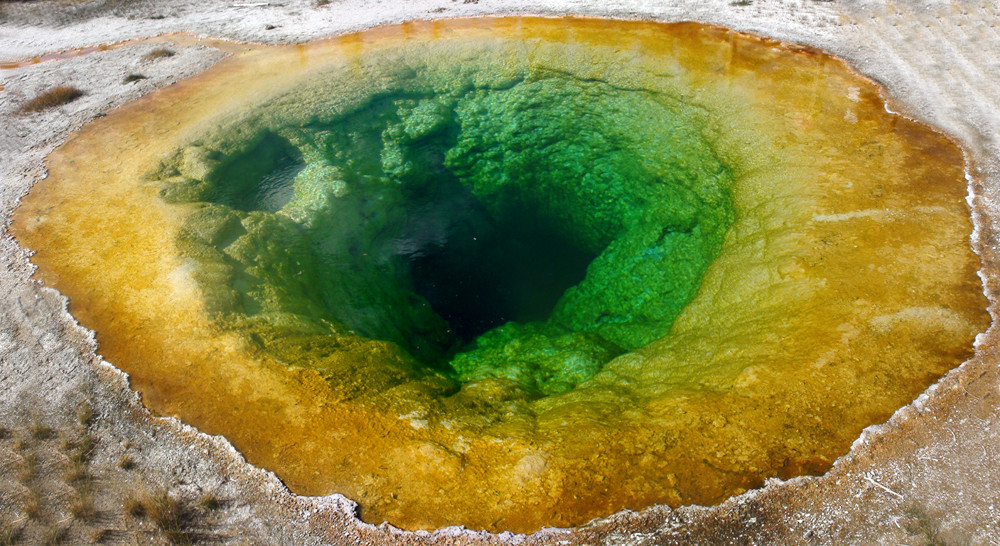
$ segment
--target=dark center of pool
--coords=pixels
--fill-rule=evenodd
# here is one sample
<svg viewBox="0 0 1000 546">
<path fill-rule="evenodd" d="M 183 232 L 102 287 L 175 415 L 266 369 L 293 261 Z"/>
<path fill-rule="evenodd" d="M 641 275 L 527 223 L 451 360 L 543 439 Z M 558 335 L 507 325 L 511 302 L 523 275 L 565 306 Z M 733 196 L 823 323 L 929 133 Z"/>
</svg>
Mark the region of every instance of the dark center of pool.
<svg viewBox="0 0 1000 546">
<path fill-rule="evenodd" d="M 321 116 L 299 125 L 272 124 L 220 147 L 200 144 L 186 148 L 167 175 L 162 195 L 170 202 L 203 202 L 203 209 L 190 217 L 183 239 L 187 255 L 203 263 L 197 275 L 215 312 L 259 324 L 295 324 L 302 331 L 326 330 L 396 343 L 427 367 L 464 381 L 503 376 L 539 395 L 562 392 L 589 378 L 611 359 L 666 334 L 674 318 L 697 291 L 703 273 L 718 252 L 733 215 L 728 196 L 729 174 L 702 137 L 697 115 L 669 97 L 554 73 L 530 75 L 499 87 L 467 85 L 444 93 L 416 93 L 417 85 L 385 91 L 335 115 Z"/>
</svg>

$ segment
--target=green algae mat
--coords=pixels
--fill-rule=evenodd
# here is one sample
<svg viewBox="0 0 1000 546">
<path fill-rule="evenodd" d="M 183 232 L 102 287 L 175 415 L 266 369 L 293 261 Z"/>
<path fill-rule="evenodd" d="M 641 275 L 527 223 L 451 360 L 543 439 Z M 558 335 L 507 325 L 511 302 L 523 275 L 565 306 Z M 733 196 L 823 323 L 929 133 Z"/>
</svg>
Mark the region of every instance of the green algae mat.
<svg viewBox="0 0 1000 546">
<path fill-rule="evenodd" d="M 46 281 L 69 297 L 71 312 L 96 333 L 102 356 L 125 371 L 149 408 L 229 439 L 252 463 L 274 472 L 297 494 L 342 494 L 358 502 L 361 519 L 413 529 L 452 525 L 525 532 L 657 504 L 714 503 L 776 477 L 823 472 L 868 425 L 880 422 L 966 358 L 989 319 L 972 252 L 962 153 L 950 140 L 924 126 L 887 112 L 875 85 L 821 52 L 696 24 L 661 24 L 578 19 L 490 18 L 411 23 L 299 46 L 243 48 L 208 72 L 152 94 L 89 125 L 49 158 L 50 175 L 27 196 L 11 227 Z"/>
</svg>

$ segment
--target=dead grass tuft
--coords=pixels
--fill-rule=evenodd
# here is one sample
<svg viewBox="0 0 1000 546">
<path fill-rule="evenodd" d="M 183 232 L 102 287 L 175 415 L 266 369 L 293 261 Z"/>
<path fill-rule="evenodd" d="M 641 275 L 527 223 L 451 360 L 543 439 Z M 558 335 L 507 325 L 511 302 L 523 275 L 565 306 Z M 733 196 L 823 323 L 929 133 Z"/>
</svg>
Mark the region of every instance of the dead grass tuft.
<svg viewBox="0 0 1000 546">
<path fill-rule="evenodd" d="M 77 464 L 85 464 L 90 458 L 94 450 L 94 439 L 88 434 L 83 434 L 72 448 L 69 457 L 71 461 Z"/>
<path fill-rule="evenodd" d="M 221 501 L 218 497 L 214 491 L 205 491 L 201 496 L 199 500 L 199 505 L 203 508 L 209 510 L 215 510 L 221 506 Z"/>
<path fill-rule="evenodd" d="M 147 516 L 162 529 L 178 529 L 184 515 L 182 505 L 165 490 L 160 490 L 151 494 L 144 502 Z"/>
<path fill-rule="evenodd" d="M 19 109 L 19 113 L 26 113 L 39 112 L 54 107 L 66 104 L 84 95 L 84 92 L 75 87 L 67 85 L 61 85 L 43 92 L 34 98 L 23 104 Z"/>
<path fill-rule="evenodd" d="M 35 421 L 29 425 L 29 432 L 32 438 L 39 440 L 46 440 L 52 438 L 54 434 L 54 432 L 52 428 Z"/>
<path fill-rule="evenodd" d="M 89 542 L 92 544 L 99 544 L 108 538 L 111 533 L 110 529 L 99 528 L 91 530 L 88 536 Z"/>
<path fill-rule="evenodd" d="M 124 78 L 123 83 L 131 83 L 145 79 L 147 79 L 147 77 L 141 74 L 131 73 Z"/>
<path fill-rule="evenodd" d="M 174 56 L 175 52 L 169 49 L 165 48 L 158 48 L 153 50 L 149 53 L 142 57 L 146 60 L 152 60 Z"/>
<path fill-rule="evenodd" d="M 126 514 L 136 517 L 140 517 L 145 515 L 145 510 L 141 501 L 135 497 L 129 496 L 122 501 L 122 508 Z"/>
<path fill-rule="evenodd" d="M 130 497 L 125 500 L 123 507 L 127 513 L 137 517 L 144 516 L 154 523 L 157 527 L 170 542 L 176 544 L 190 544 L 190 538 L 184 529 L 191 515 L 177 499 L 170 495 L 166 489 L 160 488 L 151 491 L 142 491 L 138 497 Z"/>
<path fill-rule="evenodd" d="M 117 461 L 117 466 L 124 470 L 130 470 L 135 468 L 135 460 L 130 454 L 126 453 L 121 456 Z"/>
<path fill-rule="evenodd" d="M 12 546 L 19 541 L 22 529 L 13 525 L 3 524 L 5 525 L 0 526 L 0 546 Z"/>
<path fill-rule="evenodd" d="M 0 428 L 0 440 L 5 440 L 11 437 L 12 433 L 7 428 L 1 427 Z"/>
<path fill-rule="evenodd" d="M 43 535 L 43 543 L 47 546 L 52 546 L 60 544 L 66 541 L 69 531 L 69 527 L 58 525 L 57 526 L 46 529 Z"/>
<path fill-rule="evenodd" d="M 84 426 L 88 426 L 93 418 L 94 414 L 93 409 L 90 404 L 86 400 L 77 408 L 77 419 L 80 425 Z"/>
<path fill-rule="evenodd" d="M 29 519 L 36 520 L 41 516 L 41 502 L 40 493 L 36 490 L 29 490 L 23 502 L 22 508 L 24 513 Z"/>
<path fill-rule="evenodd" d="M 33 453 L 21 453 L 22 462 L 18 472 L 18 481 L 22 484 L 26 484 L 34 478 L 38 470 L 38 465 L 39 467 L 37 456 Z"/>
<path fill-rule="evenodd" d="M 88 459 L 93 452 L 95 445 L 94 438 L 90 435 L 85 433 L 81 437 L 78 444 L 78 449 L 82 455 Z"/>
<path fill-rule="evenodd" d="M 71 502 L 69 509 L 74 518 L 81 521 L 88 521 L 93 520 L 97 513 L 92 494 L 88 488 L 81 488 L 78 492 L 78 497 Z"/>
<path fill-rule="evenodd" d="M 90 479 L 90 475 L 85 464 L 71 461 L 71 465 L 66 471 L 63 476 L 65 482 L 72 485 L 87 483 Z"/>
<path fill-rule="evenodd" d="M 66 447 L 69 449 L 68 458 L 71 465 L 64 475 L 64 480 L 69 484 L 81 483 L 89 481 L 88 463 L 94 449 L 92 437 L 88 434 L 84 434 L 76 442 L 68 442 Z"/>
<path fill-rule="evenodd" d="M 929 546 L 944 546 L 945 543 L 940 536 L 938 526 L 925 510 L 921 507 L 916 505 L 911 505 L 903 511 L 909 519 L 906 523 L 905 527 L 908 532 L 917 537 L 924 539 L 923 543 Z"/>
</svg>

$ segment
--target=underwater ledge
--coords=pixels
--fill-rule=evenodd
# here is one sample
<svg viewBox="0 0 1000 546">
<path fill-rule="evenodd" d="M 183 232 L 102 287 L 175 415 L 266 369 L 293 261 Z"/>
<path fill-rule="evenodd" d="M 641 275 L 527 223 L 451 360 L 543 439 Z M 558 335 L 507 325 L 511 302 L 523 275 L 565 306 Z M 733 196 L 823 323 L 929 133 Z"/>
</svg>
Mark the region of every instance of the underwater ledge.
<svg viewBox="0 0 1000 546">
<path fill-rule="evenodd" d="M 872 213 L 865 212 L 863 215 L 857 216 L 852 217 L 853 211 L 848 212 L 838 212 L 824 213 L 822 216 L 821 222 L 841 222 L 846 220 L 859 219 L 866 221 L 871 221 Z M 938 316 L 937 319 L 947 326 L 949 320 L 947 316 Z M 878 102 L 873 93 L 872 97 L 866 97 L 865 100 L 867 101 Z M 920 315 L 922 319 L 928 317 L 934 318 L 935 316 L 933 312 L 929 315 Z M 828 458 L 825 462 L 819 462 L 818 464 L 822 466 L 830 463 Z M 101 329 L 97 329 L 99 340 L 101 337 Z M 78 300 L 71 296 L 71 301 L 76 301 Z M 104 342 L 102 339 L 102 351 L 103 353 Z M 364 508 L 362 511 L 362 516 L 365 517 Z M 133 379 L 137 375 L 133 373 Z M 965 194 L 964 193 L 964 187 L 961 193 Z M 904 317 L 899 320 L 905 320 L 905 317 Z M 77 302 L 74 306 L 79 305 Z M 863 210 L 867 211 L 870 209 L 865 209 Z M 280 471 L 278 475 L 281 475 Z M 725 425 L 723 423 L 723 428 Z M 41 251 L 38 253 L 41 254 Z M 971 330 L 975 330 L 974 328 Z M 954 153 L 953 156 L 954 159 Z M 86 322 L 83 323 L 86 324 Z M 971 347 L 968 348 L 971 349 Z M 187 419 L 184 420 L 187 421 Z"/>
</svg>

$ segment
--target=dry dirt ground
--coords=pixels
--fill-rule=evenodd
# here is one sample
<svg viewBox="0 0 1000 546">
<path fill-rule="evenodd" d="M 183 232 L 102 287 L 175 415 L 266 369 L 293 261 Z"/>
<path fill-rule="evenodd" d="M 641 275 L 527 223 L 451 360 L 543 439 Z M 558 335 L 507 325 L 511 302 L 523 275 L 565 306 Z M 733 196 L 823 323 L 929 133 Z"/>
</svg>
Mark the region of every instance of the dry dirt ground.
<svg viewBox="0 0 1000 546">
<path fill-rule="evenodd" d="M 983 259 L 982 275 L 994 317 L 997 313 L 1000 170 L 1000 9 L 994 1 L 889 3 L 839 0 L 666 1 L 612 0 L 606 2 L 471 0 L 363 0 L 242 2 L 218 1 L 43 0 L 0 3 L 0 63 L 62 50 L 150 37 L 114 48 L 0 70 L 0 213 L 5 231 L 0 238 L 0 543 L 152 543 L 185 542 L 285 544 L 492 544 L 1000 544 L 1000 333 L 995 326 L 979 337 L 976 355 L 882 425 L 870 427 L 827 475 L 773 483 L 713 507 L 652 508 L 639 512 L 623 512 L 576 529 L 547 529 L 531 535 L 477 533 L 458 528 L 412 533 L 360 522 L 352 502 L 340 496 L 309 498 L 291 495 L 273 475 L 247 465 L 223 438 L 209 437 L 173 419 L 150 416 L 128 384 L 127 378 L 97 355 L 93 334 L 76 325 L 62 296 L 32 280 L 29 254 L 5 233 L 11 213 L 34 182 L 45 176 L 44 157 L 79 126 L 120 104 L 210 66 L 224 55 L 187 37 L 155 36 L 179 31 L 237 41 L 294 42 L 406 19 L 485 14 L 568 14 L 709 22 L 823 48 L 850 61 L 861 73 L 884 84 L 890 109 L 927 122 L 955 136 L 966 149 L 975 229 L 971 243 Z M 36 114 L 19 115 L 14 112 L 40 90 L 70 82 L 87 93 L 71 103 Z M 176 54 L 151 60 L 148 52 L 166 47 Z M 146 78 L 126 83 L 129 74 L 142 74 Z"/>
</svg>

